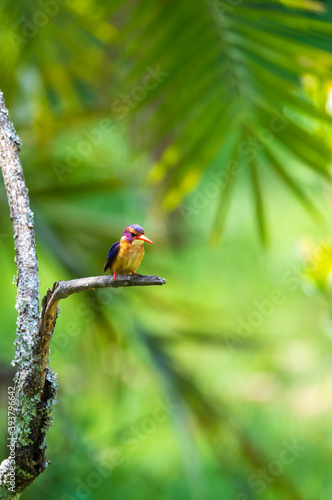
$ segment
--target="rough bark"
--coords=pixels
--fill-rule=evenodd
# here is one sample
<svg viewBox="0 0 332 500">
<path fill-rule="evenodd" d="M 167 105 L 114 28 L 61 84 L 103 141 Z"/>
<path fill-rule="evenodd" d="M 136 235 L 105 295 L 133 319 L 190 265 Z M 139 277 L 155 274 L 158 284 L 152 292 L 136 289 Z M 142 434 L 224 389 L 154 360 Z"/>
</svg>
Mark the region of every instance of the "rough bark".
<svg viewBox="0 0 332 500">
<path fill-rule="evenodd" d="M 17 288 L 16 308 L 18 312 L 15 355 L 13 363 L 17 368 L 15 379 L 15 421 L 11 443 L 15 445 L 15 462 L 9 458 L 0 463 L 0 499 L 18 498 L 22 490 L 48 465 L 44 455 L 46 430 L 51 421 L 51 413 L 56 390 L 55 376 L 49 371 L 49 379 L 43 392 L 40 391 L 40 384 L 35 383 L 40 376 L 40 362 L 36 356 L 36 335 L 38 331 L 39 317 L 39 281 L 37 257 L 36 255 L 33 214 L 30 208 L 28 194 L 18 153 L 21 143 L 12 125 L 8 119 L 8 112 L 5 107 L 2 93 L 0 91 L 0 163 L 7 195 L 14 236 L 17 272 L 16 284 Z M 11 491 L 10 472 L 13 465 L 15 469 L 15 491 Z"/>
<path fill-rule="evenodd" d="M 17 271 L 17 293 L 16 308 L 18 312 L 16 345 L 13 364 L 17 369 L 14 381 L 15 395 L 14 412 L 15 418 L 10 441 L 14 450 L 14 458 L 8 457 L 0 464 L 0 500 L 18 499 L 23 491 L 48 465 L 45 453 L 46 448 L 45 440 L 48 429 L 52 422 L 52 412 L 56 399 L 57 391 L 56 374 L 48 367 L 49 348 L 57 317 L 59 301 L 74 293 L 106 287 L 157 285 L 165 283 L 164 279 L 153 276 L 119 276 L 117 282 L 110 276 L 93 277 L 55 283 L 52 289 L 48 291 L 42 302 L 42 312 L 39 311 L 39 284 L 38 263 L 35 248 L 34 221 L 30 206 L 21 163 L 18 154 L 21 142 L 8 118 L 8 112 L 5 106 L 2 93 L 0 90 L 0 164 L 5 184 L 14 236 Z M 11 472 L 14 468 L 15 474 L 15 485 L 12 489 Z"/>
</svg>

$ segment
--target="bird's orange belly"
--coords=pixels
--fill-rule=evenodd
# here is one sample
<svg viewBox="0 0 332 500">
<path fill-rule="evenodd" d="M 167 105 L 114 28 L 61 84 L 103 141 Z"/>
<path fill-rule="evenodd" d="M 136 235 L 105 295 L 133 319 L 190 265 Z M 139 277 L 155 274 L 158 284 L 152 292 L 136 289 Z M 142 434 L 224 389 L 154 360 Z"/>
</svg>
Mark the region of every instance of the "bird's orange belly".
<svg viewBox="0 0 332 500">
<path fill-rule="evenodd" d="M 122 274 L 128 274 L 136 271 L 140 264 L 143 258 L 144 254 L 144 249 L 143 245 L 139 245 L 135 246 L 132 245 L 128 248 L 120 249 L 119 253 L 116 260 L 113 264 L 111 268 L 111 273 Z"/>
</svg>

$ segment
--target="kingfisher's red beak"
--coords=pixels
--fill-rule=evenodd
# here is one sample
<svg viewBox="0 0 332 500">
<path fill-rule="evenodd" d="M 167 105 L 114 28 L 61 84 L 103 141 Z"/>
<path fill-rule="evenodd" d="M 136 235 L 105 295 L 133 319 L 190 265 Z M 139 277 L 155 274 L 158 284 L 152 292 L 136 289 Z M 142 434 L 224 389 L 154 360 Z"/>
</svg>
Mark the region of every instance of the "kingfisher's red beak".
<svg viewBox="0 0 332 500">
<path fill-rule="evenodd" d="M 154 243 L 144 235 L 143 234 L 141 235 L 136 237 L 136 239 L 146 241 L 144 242 L 152 243 L 150 244 Z"/>
</svg>

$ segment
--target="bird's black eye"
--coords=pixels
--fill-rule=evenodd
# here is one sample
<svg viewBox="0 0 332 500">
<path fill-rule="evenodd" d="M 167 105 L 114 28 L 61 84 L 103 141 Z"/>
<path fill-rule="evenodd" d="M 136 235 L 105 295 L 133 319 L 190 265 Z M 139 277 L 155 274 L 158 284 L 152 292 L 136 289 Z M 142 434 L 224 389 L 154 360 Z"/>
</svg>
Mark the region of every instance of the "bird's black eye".
<svg viewBox="0 0 332 500">
<path fill-rule="evenodd" d="M 136 233 L 131 232 L 130 231 L 131 236 L 133 236 L 134 238 L 135 234 Z"/>
</svg>

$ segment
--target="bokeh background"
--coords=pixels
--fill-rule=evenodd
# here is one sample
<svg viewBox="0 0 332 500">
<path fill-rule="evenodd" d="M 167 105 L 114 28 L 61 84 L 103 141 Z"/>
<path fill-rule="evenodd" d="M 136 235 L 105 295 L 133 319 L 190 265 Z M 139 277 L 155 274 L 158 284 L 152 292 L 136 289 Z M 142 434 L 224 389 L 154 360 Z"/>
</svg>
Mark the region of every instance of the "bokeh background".
<svg viewBox="0 0 332 500">
<path fill-rule="evenodd" d="M 21 156 L 35 218 L 42 296 L 54 281 L 100 274 L 109 248 L 129 223 L 140 223 L 155 245 L 149 246 L 139 272 L 166 277 L 167 286 L 112 290 L 75 295 L 63 301 L 51 347 L 50 366 L 58 373 L 59 395 L 47 441 L 51 466 L 21 495 L 25 500 L 136 499 L 173 500 L 332 499 L 331 458 L 332 361 L 331 278 L 332 259 L 331 224 L 332 193 L 330 181 L 332 105 L 332 14 L 327 2 L 303 0 L 221 0 L 141 1 L 51 0 L 10 2 L 3 0 L 0 6 L 0 84 L 13 122 L 23 142 Z M 6 458 L 7 387 L 11 385 L 15 330 L 14 248 L 5 192 L 0 184 L 0 309 L 1 455 Z"/>
</svg>

